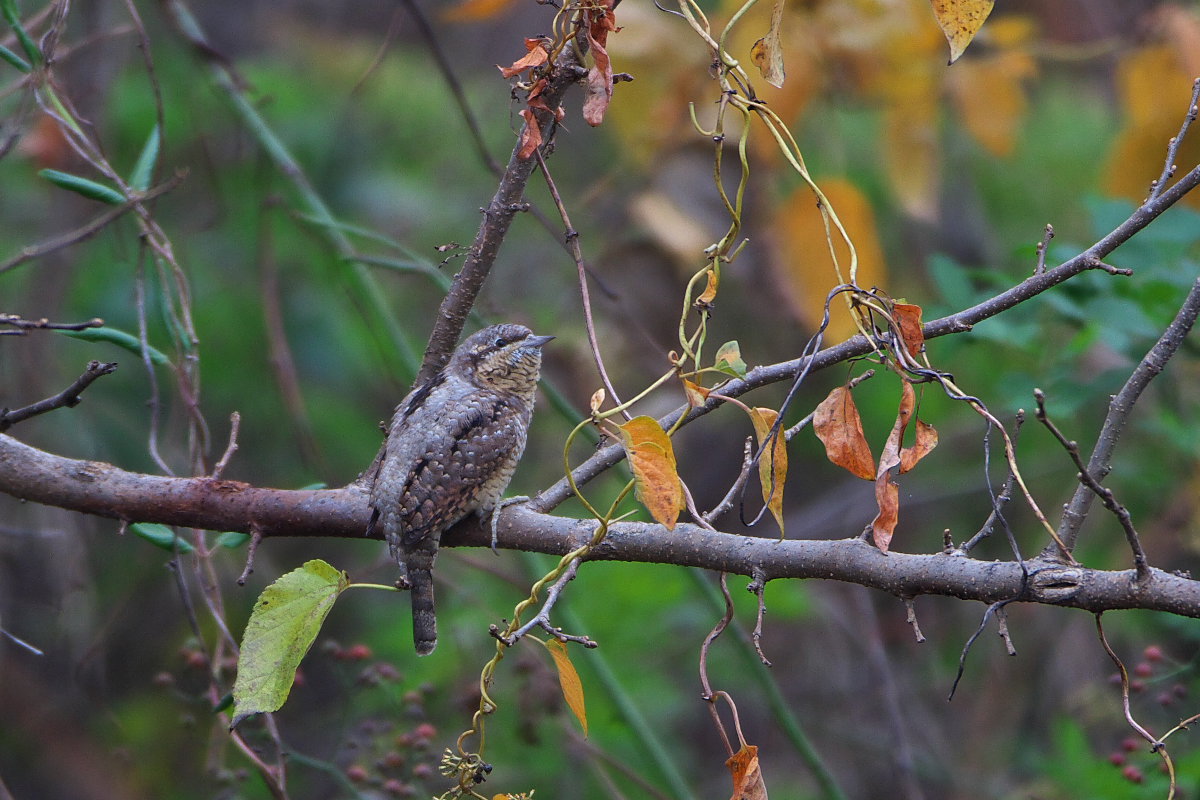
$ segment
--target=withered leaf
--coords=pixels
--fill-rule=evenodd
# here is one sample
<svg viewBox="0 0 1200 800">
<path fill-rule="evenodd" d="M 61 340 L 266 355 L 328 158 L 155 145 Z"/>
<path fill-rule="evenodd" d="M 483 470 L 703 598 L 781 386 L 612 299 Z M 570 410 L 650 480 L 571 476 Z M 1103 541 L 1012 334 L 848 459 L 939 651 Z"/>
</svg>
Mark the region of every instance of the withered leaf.
<svg viewBox="0 0 1200 800">
<path fill-rule="evenodd" d="M 866 480 L 874 480 L 876 476 L 875 463 L 863 431 L 861 419 L 850 389 L 845 385 L 834 388 L 815 410 L 812 423 L 814 431 L 825 447 L 827 456 L 831 462 Z"/>
<path fill-rule="evenodd" d="M 914 444 L 902 449 L 899 468 L 900 473 L 905 473 L 912 469 L 937 446 L 939 440 L 937 432 L 933 425 L 923 421 L 918 418 L 915 425 L 916 431 Z"/>
<path fill-rule="evenodd" d="M 508 67 L 496 65 L 501 72 L 504 78 L 511 78 L 526 70 L 546 64 L 549 58 L 549 52 L 545 49 L 543 40 L 539 38 L 526 38 L 525 43 L 527 54 Z"/>
<path fill-rule="evenodd" d="M 696 407 L 704 405 L 711 390 L 697 384 L 689 379 L 683 378 L 682 380 L 689 407 Z"/>
<path fill-rule="evenodd" d="M 924 351 L 924 339 L 921 319 L 922 311 L 920 306 L 911 304 L 895 303 L 893 307 L 893 315 L 906 348 L 909 354 L 915 357 Z"/>
<path fill-rule="evenodd" d="M 757 746 L 743 744 L 740 749 L 725 762 L 733 777 L 734 789 L 730 800 L 769 800 L 757 754 Z"/>
<path fill-rule="evenodd" d="M 765 453 L 759 461 L 758 467 L 763 499 L 776 520 L 780 530 L 781 539 L 784 534 L 784 517 L 782 507 L 783 497 L 788 465 L 786 446 L 782 429 L 772 441 L 770 453 Z M 778 417 L 778 413 L 770 408 L 751 408 L 750 415 L 757 441 L 761 446 Z"/>
<path fill-rule="evenodd" d="M 906 380 L 902 384 L 902 396 L 895 423 L 882 451 L 876 473 L 876 495 L 879 511 L 872 523 L 872 531 L 875 544 L 883 552 L 887 553 L 898 519 L 898 487 L 892 480 L 891 471 L 901 464 L 901 445 L 905 431 L 912 416 L 915 405 L 915 393 L 910 382 Z"/>
<path fill-rule="evenodd" d="M 785 79 L 785 73 L 782 49 L 781 32 L 785 0 L 775 0 L 773 7 L 770 27 L 767 34 L 756 41 L 751 50 L 751 58 L 766 81 L 777 88 L 782 87 Z"/>
<path fill-rule="evenodd" d="M 521 134 L 518 151 L 518 157 L 523 160 L 531 157 L 536 149 L 542 144 L 543 139 L 541 129 L 534 112 L 527 107 L 519 112 L 526 122 Z"/>
<path fill-rule="evenodd" d="M 593 65 L 588 72 L 583 110 L 583 118 L 589 125 L 596 126 L 602 123 L 613 93 L 613 72 L 610 58 L 607 52 L 607 40 L 609 32 L 617 30 L 614 19 L 613 0 L 602 0 L 596 7 L 584 12 L 587 23 L 587 33 Z"/>
<path fill-rule="evenodd" d="M 707 280 L 706 287 L 699 297 L 694 301 L 697 307 L 703 307 L 710 306 L 714 300 L 716 296 L 719 284 L 719 277 L 716 271 L 711 268 L 707 270 Z"/>
<path fill-rule="evenodd" d="M 952 64 L 961 56 L 993 9 L 994 0 L 931 0 L 934 14 L 950 46 L 950 57 L 948 63 Z"/>
</svg>

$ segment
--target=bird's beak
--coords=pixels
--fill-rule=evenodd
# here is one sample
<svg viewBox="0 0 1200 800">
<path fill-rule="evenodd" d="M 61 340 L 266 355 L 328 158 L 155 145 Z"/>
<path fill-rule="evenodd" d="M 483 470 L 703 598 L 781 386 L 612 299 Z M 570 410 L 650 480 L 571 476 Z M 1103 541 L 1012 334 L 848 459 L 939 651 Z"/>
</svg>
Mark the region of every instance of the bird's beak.
<svg viewBox="0 0 1200 800">
<path fill-rule="evenodd" d="M 523 346 L 528 347 L 541 348 L 556 337 L 553 336 L 541 336 L 529 335 L 524 341 Z"/>
</svg>

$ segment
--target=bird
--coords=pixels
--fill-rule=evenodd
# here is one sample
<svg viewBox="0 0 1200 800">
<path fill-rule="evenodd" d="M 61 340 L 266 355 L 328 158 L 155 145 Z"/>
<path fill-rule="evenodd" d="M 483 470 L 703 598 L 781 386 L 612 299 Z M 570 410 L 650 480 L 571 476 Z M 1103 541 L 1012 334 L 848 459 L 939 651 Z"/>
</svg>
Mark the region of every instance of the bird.
<svg viewBox="0 0 1200 800">
<path fill-rule="evenodd" d="M 496 511 L 525 448 L 544 346 L 555 337 L 536 335 L 524 325 L 510 323 L 490 326 L 470 335 L 458 346 L 441 372 L 416 387 L 401 401 L 387 427 L 383 453 L 370 492 L 371 515 L 367 535 L 380 529 L 402 573 L 398 584 L 410 588 L 414 645 L 418 655 L 427 655 L 436 648 L 437 634 L 432 571 L 442 532 L 473 512 L 484 518 Z"/>
</svg>

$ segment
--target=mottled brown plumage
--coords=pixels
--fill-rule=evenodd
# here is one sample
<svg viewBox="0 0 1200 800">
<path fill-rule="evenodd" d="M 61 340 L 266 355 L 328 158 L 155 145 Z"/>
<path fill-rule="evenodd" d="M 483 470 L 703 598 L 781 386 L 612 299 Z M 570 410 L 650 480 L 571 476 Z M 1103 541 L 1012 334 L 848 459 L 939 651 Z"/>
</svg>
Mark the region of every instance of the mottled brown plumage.
<svg viewBox="0 0 1200 800">
<path fill-rule="evenodd" d="M 553 336 L 536 336 L 523 325 L 505 324 L 482 329 L 462 342 L 440 374 L 415 389 L 398 406 L 387 431 L 384 454 L 371 490 L 372 515 L 369 532 L 379 525 L 411 589 L 414 641 L 418 655 L 431 653 L 437 642 L 432 570 L 442 532 L 472 512 L 486 517 L 499 503 L 522 454 L 533 409 L 542 348 Z"/>
</svg>

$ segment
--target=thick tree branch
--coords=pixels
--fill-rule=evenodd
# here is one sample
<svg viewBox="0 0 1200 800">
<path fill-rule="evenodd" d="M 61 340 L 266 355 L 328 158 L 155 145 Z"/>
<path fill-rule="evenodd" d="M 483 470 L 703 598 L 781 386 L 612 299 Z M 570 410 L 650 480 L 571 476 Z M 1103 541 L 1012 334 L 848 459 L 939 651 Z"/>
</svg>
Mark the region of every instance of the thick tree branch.
<svg viewBox="0 0 1200 800">
<path fill-rule="evenodd" d="M 720 533 L 682 522 L 670 534 L 654 523 L 623 522 L 613 525 L 607 538 L 589 554 L 589 560 L 633 561 L 697 567 L 765 578 L 821 578 L 869 586 L 906 599 L 927 593 L 989 603 L 1012 599 L 1099 611 L 1136 607 L 1200 618 L 1200 582 L 1152 569 L 1150 580 L 1136 584 L 1133 571 L 1105 571 L 1026 561 L 1030 576 L 1026 582 L 1019 563 L 975 560 L 961 555 L 911 555 L 894 552 L 886 555 L 860 540 L 775 540 Z M 356 485 L 331 490 L 303 491 L 264 489 L 233 481 L 204 478 L 169 478 L 127 472 L 101 462 L 73 460 L 46 453 L 0 433 L 0 490 L 18 498 L 116 519 L 153 522 L 216 530 L 257 531 L 262 537 L 315 536 L 357 539 L 364 536 L 369 512 L 366 491 Z M 589 541 L 595 530 L 595 520 L 570 519 L 538 513 L 523 505 L 504 510 L 498 530 L 500 547 L 562 555 Z M 472 517 L 443 536 L 443 546 L 489 546 L 491 529 Z"/>
</svg>

